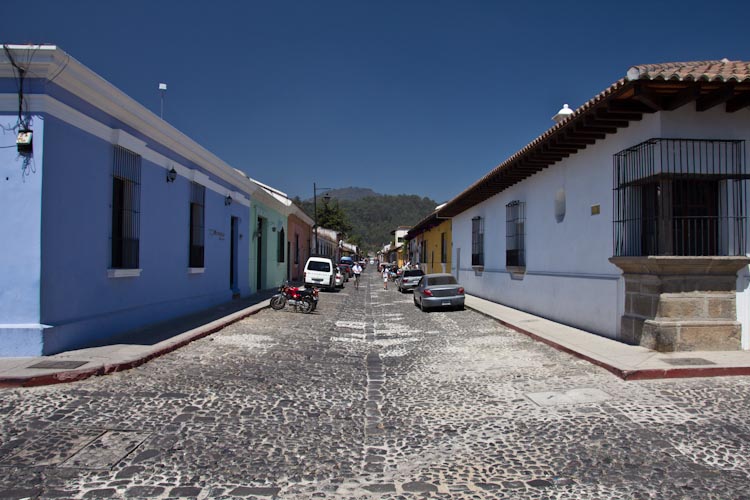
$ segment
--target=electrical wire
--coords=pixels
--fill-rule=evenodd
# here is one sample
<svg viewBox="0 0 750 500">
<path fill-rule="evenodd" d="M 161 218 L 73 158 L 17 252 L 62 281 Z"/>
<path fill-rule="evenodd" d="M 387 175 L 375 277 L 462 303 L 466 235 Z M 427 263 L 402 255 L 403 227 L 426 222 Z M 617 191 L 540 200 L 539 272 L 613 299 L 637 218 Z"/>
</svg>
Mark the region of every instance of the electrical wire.
<svg viewBox="0 0 750 500">
<path fill-rule="evenodd" d="M 25 121 L 23 117 L 24 103 L 24 92 L 23 87 L 26 71 L 24 68 L 17 64 L 7 44 L 3 44 L 3 48 L 10 63 L 13 68 L 18 71 L 18 76 L 15 77 L 17 79 L 18 97 L 19 104 L 18 107 L 18 118 L 16 127 L 20 128 L 22 130 L 28 129 L 29 125 L 28 121 Z M 13 75 L 15 76 L 15 70 Z"/>
</svg>

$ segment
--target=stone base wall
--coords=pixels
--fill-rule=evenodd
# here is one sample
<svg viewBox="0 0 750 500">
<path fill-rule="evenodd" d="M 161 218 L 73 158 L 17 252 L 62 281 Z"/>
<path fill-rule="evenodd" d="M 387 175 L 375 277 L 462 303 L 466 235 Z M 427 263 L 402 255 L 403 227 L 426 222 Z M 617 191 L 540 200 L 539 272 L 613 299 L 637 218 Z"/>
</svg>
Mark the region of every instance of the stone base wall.
<svg viewBox="0 0 750 500">
<path fill-rule="evenodd" d="M 750 261 L 743 257 L 617 257 L 609 260 L 624 270 L 625 288 L 625 311 L 621 321 L 621 339 L 628 343 L 663 352 L 710 350 L 741 350 L 741 327 L 736 316 L 736 272 Z"/>
</svg>

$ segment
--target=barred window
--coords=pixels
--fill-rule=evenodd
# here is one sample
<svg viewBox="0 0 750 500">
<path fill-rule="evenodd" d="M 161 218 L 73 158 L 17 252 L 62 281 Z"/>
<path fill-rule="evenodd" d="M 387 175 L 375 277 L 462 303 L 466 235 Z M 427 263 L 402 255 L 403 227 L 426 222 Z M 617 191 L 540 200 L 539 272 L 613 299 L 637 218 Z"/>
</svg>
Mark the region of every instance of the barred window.
<svg viewBox="0 0 750 500">
<path fill-rule="evenodd" d="M 420 263 L 422 263 L 426 264 L 427 262 L 427 242 L 423 240 L 423 241 L 420 242 Z"/>
<path fill-rule="evenodd" d="M 283 228 L 281 228 L 278 233 L 277 261 L 280 263 L 285 262 L 285 249 L 286 243 L 285 236 L 285 232 Z"/>
<path fill-rule="evenodd" d="M 120 146 L 114 146 L 112 206 L 111 220 L 112 224 L 111 247 L 111 268 L 118 269 L 137 269 L 139 265 L 140 204 L 141 164 L 141 156 Z"/>
<path fill-rule="evenodd" d="M 506 205 L 506 267 L 525 267 L 525 203 L 517 200 Z"/>
<path fill-rule="evenodd" d="M 613 198 L 614 256 L 674 255 L 679 256 L 733 256 L 746 254 L 747 204 L 750 174 L 745 158 L 745 142 L 740 140 L 680 139 L 654 138 L 614 154 L 614 194 Z"/>
<path fill-rule="evenodd" d="M 205 219 L 205 187 L 197 183 L 191 183 L 190 206 L 189 262 L 189 267 L 194 268 L 201 268 L 205 267 L 205 262 L 204 258 L 205 250 L 205 233 L 204 229 Z"/>
<path fill-rule="evenodd" d="M 474 217 L 472 220 L 472 266 L 484 266 L 484 221 L 482 217 Z"/>
</svg>

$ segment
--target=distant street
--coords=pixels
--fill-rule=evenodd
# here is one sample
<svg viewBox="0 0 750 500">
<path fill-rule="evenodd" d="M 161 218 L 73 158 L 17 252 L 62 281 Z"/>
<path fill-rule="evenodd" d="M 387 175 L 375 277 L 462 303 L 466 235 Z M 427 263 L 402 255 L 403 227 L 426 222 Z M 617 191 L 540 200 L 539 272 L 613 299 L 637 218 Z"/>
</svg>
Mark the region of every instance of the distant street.
<svg viewBox="0 0 750 500">
<path fill-rule="evenodd" d="M 371 265 L 357 291 L 352 280 L 338 293 L 321 292 L 319 309 L 311 315 L 266 309 L 217 333 L 132 370 L 70 384 L 28 389 L 0 389 L 0 498 L 113 498 L 454 499 L 750 499 L 750 379 L 739 377 L 625 383 L 604 370 L 536 342 L 470 310 L 422 313 L 412 303 L 412 294 L 400 294 L 392 282 L 387 291 Z"/>
</svg>

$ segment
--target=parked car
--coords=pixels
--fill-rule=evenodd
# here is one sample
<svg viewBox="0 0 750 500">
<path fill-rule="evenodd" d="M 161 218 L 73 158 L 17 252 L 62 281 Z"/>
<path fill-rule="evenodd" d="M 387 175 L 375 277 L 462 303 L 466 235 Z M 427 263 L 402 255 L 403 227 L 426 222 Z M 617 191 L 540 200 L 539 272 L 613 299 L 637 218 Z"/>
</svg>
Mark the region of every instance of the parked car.
<svg viewBox="0 0 750 500">
<path fill-rule="evenodd" d="M 343 288 L 344 286 L 344 282 L 345 280 L 344 275 L 340 267 L 341 266 L 335 266 L 334 286 L 337 288 Z"/>
<path fill-rule="evenodd" d="M 340 263 L 343 264 L 353 265 L 354 260 L 352 257 L 348 256 L 344 256 L 340 258 Z"/>
<path fill-rule="evenodd" d="M 417 287 L 421 277 L 426 273 L 419 269 L 413 270 L 404 270 L 401 276 L 397 281 L 398 290 L 401 292 L 404 292 L 408 290 L 412 290 Z"/>
<path fill-rule="evenodd" d="M 344 276 L 344 281 L 349 281 L 349 278 L 353 277 L 352 265 L 345 263 L 341 262 L 338 266 Z"/>
<path fill-rule="evenodd" d="M 418 285 L 414 290 L 413 300 L 415 305 L 420 307 L 422 311 L 438 307 L 450 307 L 460 309 L 464 309 L 465 297 L 465 293 L 464 288 L 459 285 L 454 275 L 441 273 L 439 274 L 427 274 L 421 277 Z"/>
<path fill-rule="evenodd" d="M 333 262 L 330 258 L 324 257 L 318 257 L 312 256 L 307 259 L 304 271 L 304 279 L 305 285 L 311 285 L 330 289 L 335 287 L 335 271 Z"/>
</svg>

